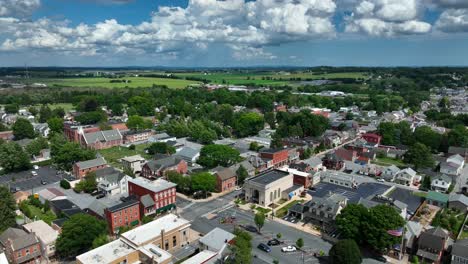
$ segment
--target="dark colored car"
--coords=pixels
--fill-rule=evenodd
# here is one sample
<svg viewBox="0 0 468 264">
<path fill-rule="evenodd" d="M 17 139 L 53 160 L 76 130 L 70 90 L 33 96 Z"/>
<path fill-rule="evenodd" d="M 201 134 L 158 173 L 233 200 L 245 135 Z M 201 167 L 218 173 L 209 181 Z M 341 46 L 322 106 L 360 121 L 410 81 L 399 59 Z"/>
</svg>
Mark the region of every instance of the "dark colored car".
<svg viewBox="0 0 468 264">
<path fill-rule="evenodd" d="M 21 188 L 17 187 L 11 187 L 10 190 L 11 193 L 15 193 L 21 191 Z"/>
<path fill-rule="evenodd" d="M 276 246 L 282 244 L 280 243 L 282 242 L 277 239 L 272 239 L 268 241 L 267 244 L 269 246 Z"/>
<path fill-rule="evenodd" d="M 43 185 L 47 185 L 49 183 L 47 181 L 41 180 L 41 184 Z"/>
<path fill-rule="evenodd" d="M 96 199 L 100 199 L 105 197 L 106 195 L 104 193 L 100 193 L 100 194 L 96 196 Z"/>
<path fill-rule="evenodd" d="M 376 256 L 375 259 L 381 262 L 386 263 L 387 263 L 387 260 L 384 256 L 380 255 L 381 256 Z"/>
<path fill-rule="evenodd" d="M 247 225 L 249 226 L 245 226 L 245 229 L 250 232 L 256 233 L 258 232 L 257 228 L 251 225 Z"/>
<path fill-rule="evenodd" d="M 264 243 L 260 243 L 257 247 L 259 249 L 263 251 L 268 253 L 271 252 L 271 248 L 265 244 Z"/>
</svg>

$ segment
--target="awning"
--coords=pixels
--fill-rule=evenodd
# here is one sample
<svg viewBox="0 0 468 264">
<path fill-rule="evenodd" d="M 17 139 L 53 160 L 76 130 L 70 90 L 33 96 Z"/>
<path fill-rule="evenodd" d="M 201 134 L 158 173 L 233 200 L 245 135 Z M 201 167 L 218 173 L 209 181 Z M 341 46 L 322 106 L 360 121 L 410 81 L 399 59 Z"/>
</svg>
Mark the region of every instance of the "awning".
<svg viewBox="0 0 468 264">
<path fill-rule="evenodd" d="M 157 209 L 156 212 L 157 214 L 171 210 L 176 207 L 175 204 L 170 204 L 168 205 L 167 205 L 163 207 Z"/>
</svg>

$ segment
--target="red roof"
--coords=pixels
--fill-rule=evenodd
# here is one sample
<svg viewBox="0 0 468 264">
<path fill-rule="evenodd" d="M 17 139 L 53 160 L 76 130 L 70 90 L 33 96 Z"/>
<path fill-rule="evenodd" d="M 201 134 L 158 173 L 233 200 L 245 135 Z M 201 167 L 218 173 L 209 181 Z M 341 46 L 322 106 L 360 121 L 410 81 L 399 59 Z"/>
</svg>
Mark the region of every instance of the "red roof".
<svg viewBox="0 0 468 264">
<path fill-rule="evenodd" d="M 349 150 L 342 148 L 338 148 L 340 149 L 335 150 L 335 154 L 339 157 L 345 160 L 352 161 L 356 156 L 357 155 L 356 151 Z"/>
</svg>

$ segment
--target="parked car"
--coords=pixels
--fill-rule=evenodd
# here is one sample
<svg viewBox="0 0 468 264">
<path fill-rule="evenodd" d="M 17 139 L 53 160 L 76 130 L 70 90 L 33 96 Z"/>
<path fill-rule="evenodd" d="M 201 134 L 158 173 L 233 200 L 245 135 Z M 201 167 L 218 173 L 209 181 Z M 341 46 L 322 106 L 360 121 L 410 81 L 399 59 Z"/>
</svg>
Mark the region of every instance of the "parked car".
<svg viewBox="0 0 468 264">
<path fill-rule="evenodd" d="M 95 190 L 89 194 L 91 194 L 91 196 L 96 196 L 102 193 L 101 192 L 100 190 Z"/>
<path fill-rule="evenodd" d="M 10 191 L 11 193 L 15 193 L 21 191 L 21 188 L 17 187 L 10 187 Z"/>
<path fill-rule="evenodd" d="M 381 256 L 376 256 L 375 259 L 381 262 L 386 263 L 387 263 L 387 258 L 386 260 L 385 256 L 379 255 Z"/>
<path fill-rule="evenodd" d="M 38 175 L 36 171 L 31 171 L 31 175 L 33 176 L 37 176 Z"/>
<path fill-rule="evenodd" d="M 265 244 L 264 243 L 260 243 L 257 247 L 259 249 L 263 251 L 268 253 L 271 252 L 271 248 Z"/>
<path fill-rule="evenodd" d="M 385 182 L 385 180 L 381 178 L 377 179 L 378 182 Z"/>
<path fill-rule="evenodd" d="M 34 165 L 33 168 L 34 170 L 38 170 L 39 168 L 39 166 L 38 165 Z"/>
<path fill-rule="evenodd" d="M 276 246 L 281 244 L 282 242 L 275 238 L 276 239 L 272 239 L 267 242 L 267 245 L 270 246 Z"/>
<path fill-rule="evenodd" d="M 293 252 L 297 251 L 297 248 L 294 246 L 291 245 L 284 247 L 280 250 L 283 252 Z"/>
<path fill-rule="evenodd" d="M 106 195 L 104 193 L 100 193 L 100 194 L 96 196 L 96 199 L 100 199 L 105 197 Z"/>
<path fill-rule="evenodd" d="M 251 225 L 247 225 L 246 227 L 245 225 L 245 229 L 250 232 L 257 233 L 258 231 L 259 230 L 255 227 Z"/>
<path fill-rule="evenodd" d="M 47 181 L 43 180 L 41 180 L 41 184 L 43 185 L 47 185 L 49 183 Z"/>
</svg>

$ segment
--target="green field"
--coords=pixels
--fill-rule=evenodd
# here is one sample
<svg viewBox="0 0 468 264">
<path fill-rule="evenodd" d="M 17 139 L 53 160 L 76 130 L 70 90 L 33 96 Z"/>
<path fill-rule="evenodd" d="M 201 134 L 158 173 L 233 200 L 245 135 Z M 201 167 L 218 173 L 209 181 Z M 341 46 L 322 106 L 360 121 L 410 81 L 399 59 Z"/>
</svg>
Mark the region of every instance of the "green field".
<svg viewBox="0 0 468 264">
<path fill-rule="evenodd" d="M 112 78 L 91 77 L 89 78 L 75 78 L 53 79 L 38 79 L 34 81 L 44 83 L 51 87 L 55 86 L 64 87 L 75 87 L 98 88 L 123 88 L 127 87 L 131 88 L 142 87 L 150 87 L 154 84 L 155 85 L 165 85 L 170 88 L 184 88 L 190 85 L 195 85 L 200 84 L 195 81 L 175 79 L 163 78 L 141 77 L 125 77 L 115 80 L 128 80 L 132 82 L 126 83 L 111 83 Z"/>
<path fill-rule="evenodd" d="M 123 147 L 117 146 L 119 147 L 114 147 L 107 149 L 103 149 L 98 151 L 106 160 L 109 163 L 117 167 L 121 167 L 121 164 L 117 161 L 120 159 L 127 156 L 131 156 L 139 154 L 145 158 L 149 158 L 151 156 L 145 153 L 145 148 L 148 146 L 145 144 L 138 144 L 140 145 L 135 145 L 135 150 L 130 150 L 129 148 Z"/>
</svg>

